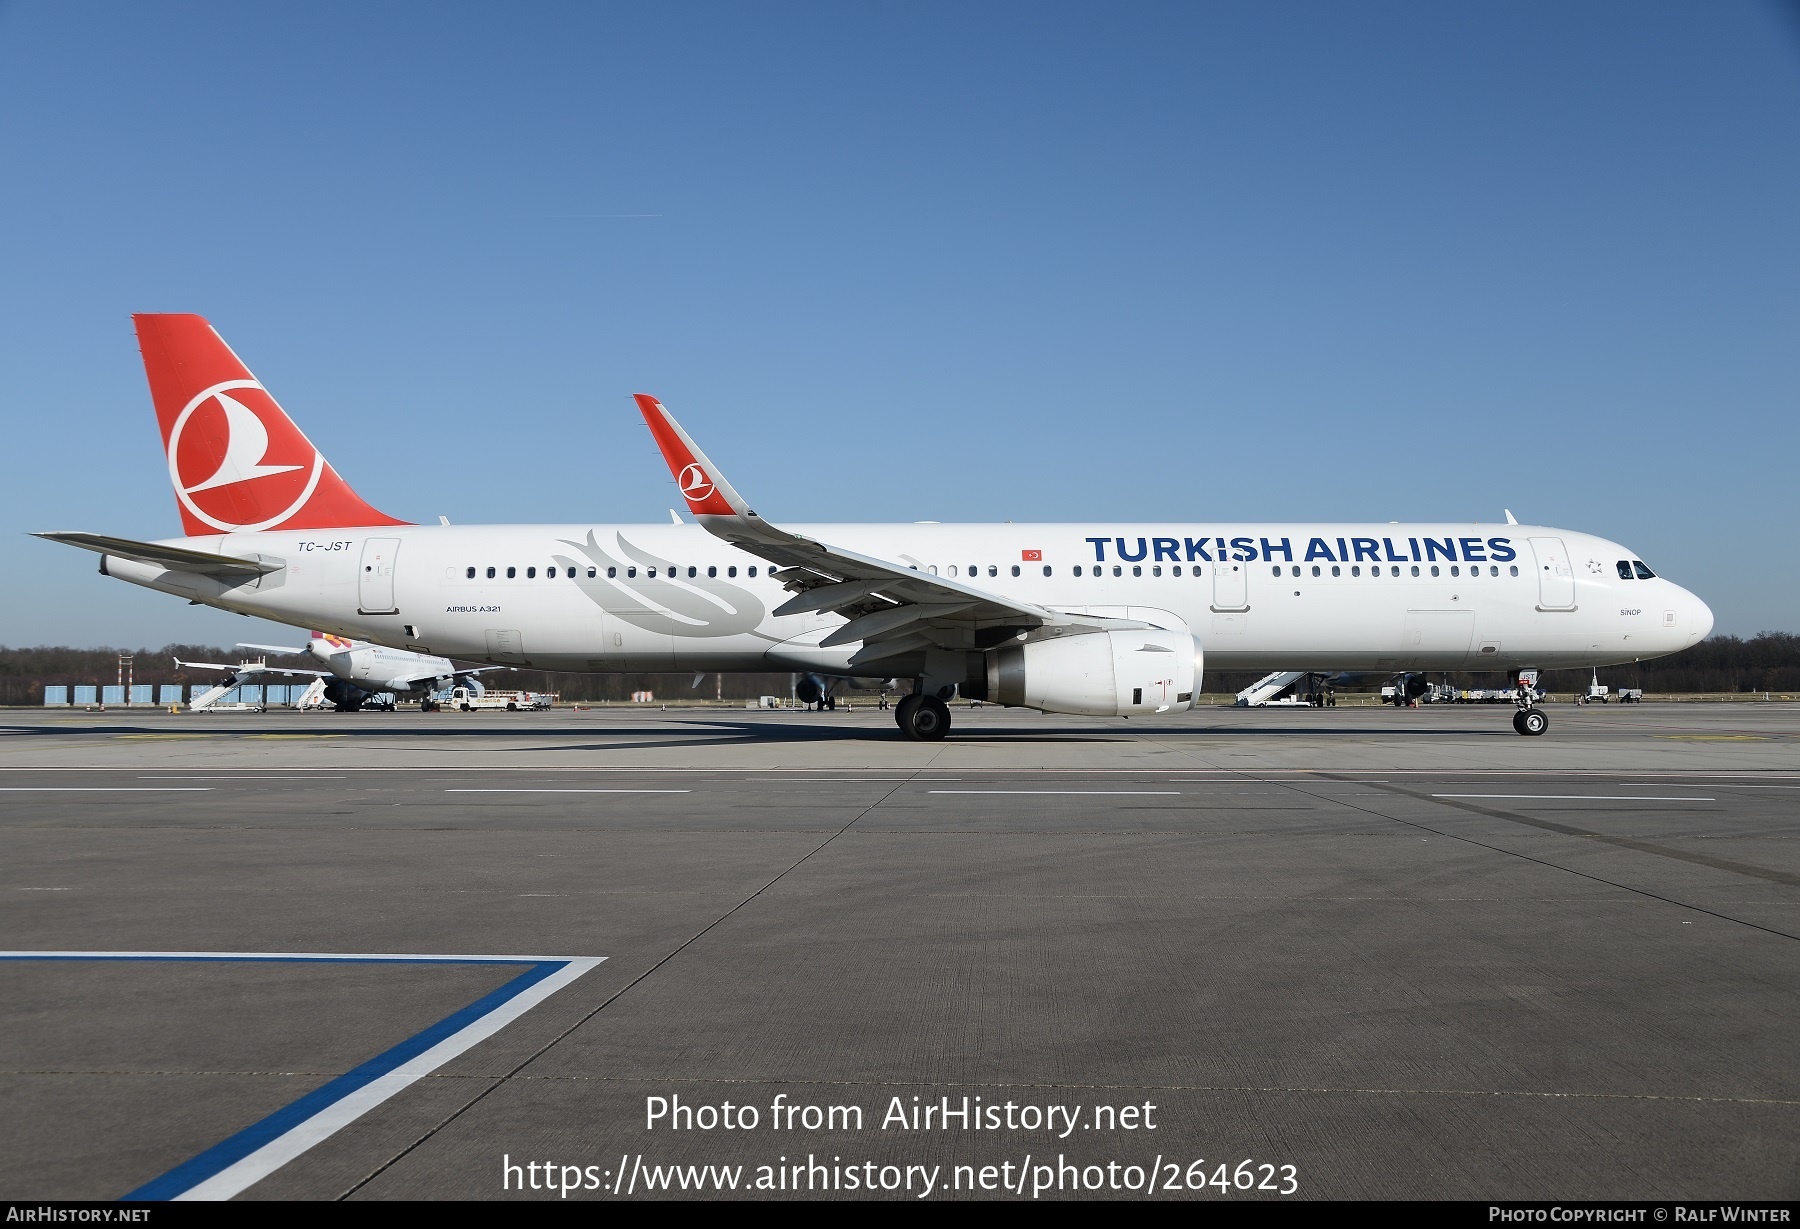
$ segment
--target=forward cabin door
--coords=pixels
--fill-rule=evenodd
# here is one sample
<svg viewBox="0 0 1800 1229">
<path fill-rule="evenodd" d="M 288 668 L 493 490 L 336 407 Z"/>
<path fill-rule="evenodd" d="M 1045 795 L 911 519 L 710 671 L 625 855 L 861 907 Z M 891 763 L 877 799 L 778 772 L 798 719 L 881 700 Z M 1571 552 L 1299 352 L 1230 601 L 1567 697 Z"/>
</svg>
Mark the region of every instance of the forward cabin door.
<svg viewBox="0 0 1800 1229">
<path fill-rule="evenodd" d="M 1247 572 L 1245 563 L 1233 561 L 1222 561 L 1213 565 L 1213 594 L 1212 609 L 1217 612 L 1247 610 Z"/>
<path fill-rule="evenodd" d="M 1575 608 L 1575 591 L 1574 576 L 1568 553 L 1562 540 L 1554 537 L 1531 537 L 1529 542 L 1535 557 L 1540 588 L 1539 608 L 1543 610 L 1571 610 Z"/>
<path fill-rule="evenodd" d="M 366 538 L 363 547 L 359 577 L 359 612 L 365 614 L 389 614 L 397 612 L 394 597 L 394 567 L 400 538 Z"/>
</svg>

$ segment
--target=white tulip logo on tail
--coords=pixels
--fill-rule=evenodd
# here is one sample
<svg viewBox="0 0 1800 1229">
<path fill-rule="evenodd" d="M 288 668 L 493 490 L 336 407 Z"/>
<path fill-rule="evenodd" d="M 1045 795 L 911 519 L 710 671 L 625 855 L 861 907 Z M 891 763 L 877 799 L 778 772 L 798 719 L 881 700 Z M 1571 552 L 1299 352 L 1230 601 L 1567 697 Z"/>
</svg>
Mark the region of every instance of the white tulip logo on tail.
<svg viewBox="0 0 1800 1229">
<path fill-rule="evenodd" d="M 175 419 L 167 444 L 171 479 L 182 505 L 202 522 L 224 532 L 253 532 L 279 525 L 305 505 L 317 486 L 324 469 L 323 456 L 305 438 L 255 380 L 231 380 L 210 387 L 193 398 Z"/>
<path fill-rule="evenodd" d="M 712 494 L 714 485 L 700 465 L 692 463 L 684 468 L 678 478 L 678 485 L 686 498 L 695 503 L 702 502 Z"/>
</svg>

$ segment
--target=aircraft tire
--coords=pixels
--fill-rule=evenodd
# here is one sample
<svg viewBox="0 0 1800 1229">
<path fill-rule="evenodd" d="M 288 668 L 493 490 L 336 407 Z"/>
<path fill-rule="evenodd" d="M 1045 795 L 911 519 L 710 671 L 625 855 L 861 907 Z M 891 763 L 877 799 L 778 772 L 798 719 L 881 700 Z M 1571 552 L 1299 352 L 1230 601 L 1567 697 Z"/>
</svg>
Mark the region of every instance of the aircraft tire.
<svg viewBox="0 0 1800 1229">
<path fill-rule="evenodd" d="M 921 696 L 916 698 L 916 702 L 907 708 L 900 727 L 907 738 L 917 741 L 941 741 L 948 733 L 951 721 L 948 705 L 935 697 Z"/>
<path fill-rule="evenodd" d="M 1527 736 L 1540 736 L 1546 732 L 1549 722 L 1547 715 L 1537 708 L 1517 711 L 1512 722 L 1517 733 Z"/>
<path fill-rule="evenodd" d="M 911 710 L 916 707 L 922 697 L 914 694 L 910 694 L 900 698 L 894 707 L 894 715 L 897 726 L 908 738 L 913 737 L 909 732 Z"/>
</svg>

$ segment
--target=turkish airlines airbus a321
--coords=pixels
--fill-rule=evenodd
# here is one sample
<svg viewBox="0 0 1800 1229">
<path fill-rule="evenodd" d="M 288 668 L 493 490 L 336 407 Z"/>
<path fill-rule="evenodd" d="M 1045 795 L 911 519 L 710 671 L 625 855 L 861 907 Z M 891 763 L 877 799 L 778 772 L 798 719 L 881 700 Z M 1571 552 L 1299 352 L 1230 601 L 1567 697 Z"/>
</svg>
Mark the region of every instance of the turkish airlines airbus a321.
<svg viewBox="0 0 1800 1229">
<path fill-rule="evenodd" d="M 358 497 L 201 316 L 155 314 L 134 317 L 186 537 L 147 542 L 73 531 L 39 535 L 101 553 L 101 573 L 215 607 L 421 653 L 560 671 L 804 671 L 829 678 L 890 677 L 916 680 L 896 711 L 901 731 L 914 740 L 944 737 L 953 695 L 1054 712 L 1117 717 L 1186 711 L 1201 687 L 1203 654 L 1216 669 L 1403 672 L 1470 668 L 1513 672 L 1626 663 L 1676 652 L 1708 634 L 1713 614 L 1695 595 L 1656 575 L 1629 549 L 1589 534 L 1514 524 L 822 524 L 781 528 L 761 518 L 656 399 L 635 398 L 698 525 L 414 525 L 380 513 Z M 1515 729 L 1541 735 L 1548 721 L 1521 686 Z"/>
</svg>

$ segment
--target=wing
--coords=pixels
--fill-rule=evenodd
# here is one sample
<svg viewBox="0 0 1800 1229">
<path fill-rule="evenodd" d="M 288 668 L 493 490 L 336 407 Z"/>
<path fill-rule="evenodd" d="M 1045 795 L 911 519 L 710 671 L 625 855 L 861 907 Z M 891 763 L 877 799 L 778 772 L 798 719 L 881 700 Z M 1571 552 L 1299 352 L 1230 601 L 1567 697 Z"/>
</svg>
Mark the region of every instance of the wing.
<svg viewBox="0 0 1800 1229">
<path fill-rule="evenodd" d="M 299 648 L 242 642 L 238 642 L 234 647 L 238 647 L 275 653 L 296 655 L 304 653 L 305 649 Z"/>
<path fill-rule="evenodd" d="M 388 681 L 388 685 L 412 684 L 450 676 L 459 679 L 494 670 L 510 670 L 516 668 L 509 666 L 488 666 L 478 668 L 456 669 L 446 672 L 431 670 L 418 671 L 410 674 L 393 676 Z"/>
<path fill-rule="evenodd" d="M 286 564 L 268 560 L 251 559 L 215 554 L 183 548 L 82 532 L 42 532 L 32 535 L 99 553 L 167 569 L 242 581 L 282 569 Z"/>
<path fill-rule="evenodd" d="M 185 668 L 224 671 L 243 678 L 263 674 L 274 674 L 295 676 L 329 677 L 331 673 L 324 671 L 267 666 L 261 663 L 241 663 L 229 665 L 218 663 L 185 662 L 176 657 L 175 662 L 176 668 Z"/>
<path fill-rule="evenodd" d="M 174 658 L 174 664 L 177 669 L 189 668 L 194 669 L 226 671 L 235 674 L 241 674 L 254 672 L 256 667 L 240 665 L 227 665 L 218 663 L 185 662 L 178 658 Z"/>
<path fill-rule="evenodd" d="M 1041 628 L 1057 633 L 1147 627 L 1144 623 L 1064 614 L 896 563 L 832 546 L 777 527 L 760 518 L 656 398 L 638 393 L 636 401 L 693 516 L 712 534 L 783 569 L 774 574 L 794 596 L 771 613 L 777 616 L 828 610 L 849 620 L 820 641 L 822 649 L 861 642 L 848 664 L 856 666 L 920 649 L 986 649 L 1015 637 L 1034 638 Z"/>
</svg>

